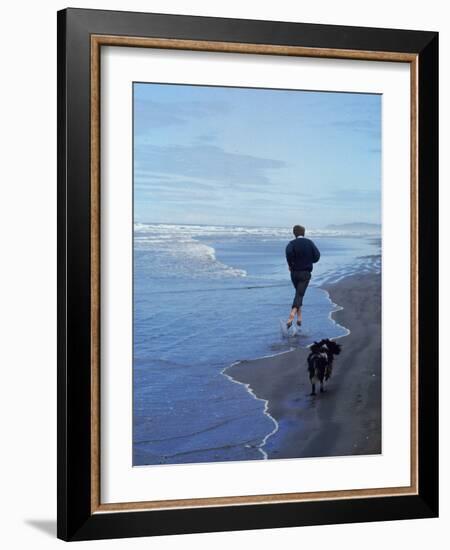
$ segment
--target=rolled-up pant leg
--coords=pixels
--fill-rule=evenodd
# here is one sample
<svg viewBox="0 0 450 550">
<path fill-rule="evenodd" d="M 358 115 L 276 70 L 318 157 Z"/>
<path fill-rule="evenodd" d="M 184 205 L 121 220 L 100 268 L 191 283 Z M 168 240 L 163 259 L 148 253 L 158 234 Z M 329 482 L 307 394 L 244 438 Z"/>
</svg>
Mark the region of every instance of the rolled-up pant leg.
<svg viewBox="0 0 450 550">
<path fill-rule="evenodd" d="M 291 280 L 296 290 L 294 298 L 292 305 L 292 308 L 300 308 L 303 303 L 303 298 L 311 278 L 311 273 L 308 271 L 291 271 Z"/>
</svg>

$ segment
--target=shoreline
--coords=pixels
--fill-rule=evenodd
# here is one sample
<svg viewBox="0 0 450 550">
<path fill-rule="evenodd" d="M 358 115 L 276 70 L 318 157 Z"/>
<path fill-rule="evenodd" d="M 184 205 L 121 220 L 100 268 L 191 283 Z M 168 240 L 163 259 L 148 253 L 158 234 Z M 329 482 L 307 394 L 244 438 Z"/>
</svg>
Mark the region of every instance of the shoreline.
<svg viewBox="0 0 450 550">
<path fill-rule="evenodd" d="M 266 402 L 264 411 L 278 427 L 265 437 L 259 448 L 265 458 L 296 458 L 374 454 L 381 454 L 381 275 L 371 273 L 351 275 L 331 284 L 325 284 L 318 287 L 327 292 L 329 300 L 338 307 L 330 312 L 330 319 L 348 330 L 348 334 L 338 337 L 342 346 L 342 353 L 335 358 L 333 374 L 326 386 L 326 392 L 315 397 L 309 396 L 310 386 L 306 365 L 306 358 L 309 352 L 309 348 L 299 348 L 276 355 L 237 362 L 224 369 L 222 373 L 233 381 L 244 385 L 255 398 Z"/>
<path fill-rule="evenodd" d="M 270 415 L 268 411 L 269 405 L 269 401 L 258 397 L 253 391 L 249 384 L 237 380 L 224 372 L 229 368 L 239 364 L 239 360 L 238 362 L 234 363 L 229 367 L 225 367 L 221 372 L 222 375 L 229 379 L 234 383 L 244 385 L 247 391 L 253 398 L 257 400 L 264 401 L 264 407 L 263 414 L 269 417 L 270 419 L 275 425 L 274 429 L 270 432 L 264 436 L 261 443 L 257 447 L 258 451 L 262 454 L 264 459 L 269 459 L 267 452 L 263 448 L 268 440 L 272 435 L 278 431 L 279 427 L 277 420 Z"/>
</svg>

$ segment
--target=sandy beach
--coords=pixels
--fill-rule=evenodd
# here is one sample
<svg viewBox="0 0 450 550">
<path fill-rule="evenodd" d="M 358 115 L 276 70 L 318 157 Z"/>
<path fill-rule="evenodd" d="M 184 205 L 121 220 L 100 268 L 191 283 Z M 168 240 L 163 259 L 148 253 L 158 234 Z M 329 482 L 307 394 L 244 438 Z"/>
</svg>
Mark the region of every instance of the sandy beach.
<svg viewBox="0 0 450 550">
<path fill-rule="evenodd" d="M 267 411 L 278 423 L 279 428 L 267 441 L 264 447 L 269 459 L 374 454 L 381 453 L 381 276 L 374 274 L 361 274 L 347 277 L 339 282 L 323 287 L 329 294 L 332 301 L 344 309 L 332 313 L 333 319 L 350 330 L 350 334 L 337 340 L 342 346 L 342 352 L 335 360 L 333 374 L 326 387 L 326 392 L 313 397 L 309 395 L 311 388 L 307 372 L 306 359 L 309 350 L 301 348 L 277 356 L 239 362 L 226 369 L 225 373 L 240 383 L 248 384 L 255 396 L 268 402 Z M 303 324 L 307 328 L 307 317 Z"/>
</svg>

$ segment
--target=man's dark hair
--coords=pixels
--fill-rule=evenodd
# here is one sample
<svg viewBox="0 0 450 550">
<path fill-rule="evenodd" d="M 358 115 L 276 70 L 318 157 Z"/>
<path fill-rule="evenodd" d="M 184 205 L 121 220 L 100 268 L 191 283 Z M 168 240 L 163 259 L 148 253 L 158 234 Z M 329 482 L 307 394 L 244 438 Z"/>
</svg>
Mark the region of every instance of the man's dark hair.
<svg viewBox="0 0 450 550">
<path fill-rule="evenodd" d="M 293 233 L 295 237 L 302 236 L 306 235 L 305 234 L 305 227 L 304 227 L 300 225 L 295 225 L 293 228 Z"/>
</svg>

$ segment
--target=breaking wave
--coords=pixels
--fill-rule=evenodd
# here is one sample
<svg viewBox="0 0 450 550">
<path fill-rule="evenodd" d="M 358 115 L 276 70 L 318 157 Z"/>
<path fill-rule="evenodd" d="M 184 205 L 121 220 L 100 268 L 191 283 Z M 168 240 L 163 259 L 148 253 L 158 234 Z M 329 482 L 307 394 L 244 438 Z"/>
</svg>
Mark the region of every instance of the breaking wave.
<svg viewBox="0 0 450 550">
<path fill-rule="evenodd" d="M 153 275 L 162 274 L 166 275 L 181 276 L 188 274 L 192 278 L 208 276 L 208 278 L 239 277 L 247 277 L 246 271 L 225 264 L 216 259 L 215 248 L 196 239 L 195 237 L 206 236 L 205 232 L 200 233 L 194 230 L 188 231 L 182 226 L 135 224 L 134 231 L 134 249 L 139 250 L 146 250 L 152 254 L 152 262 L 149 267 Z"/>
</svg>

